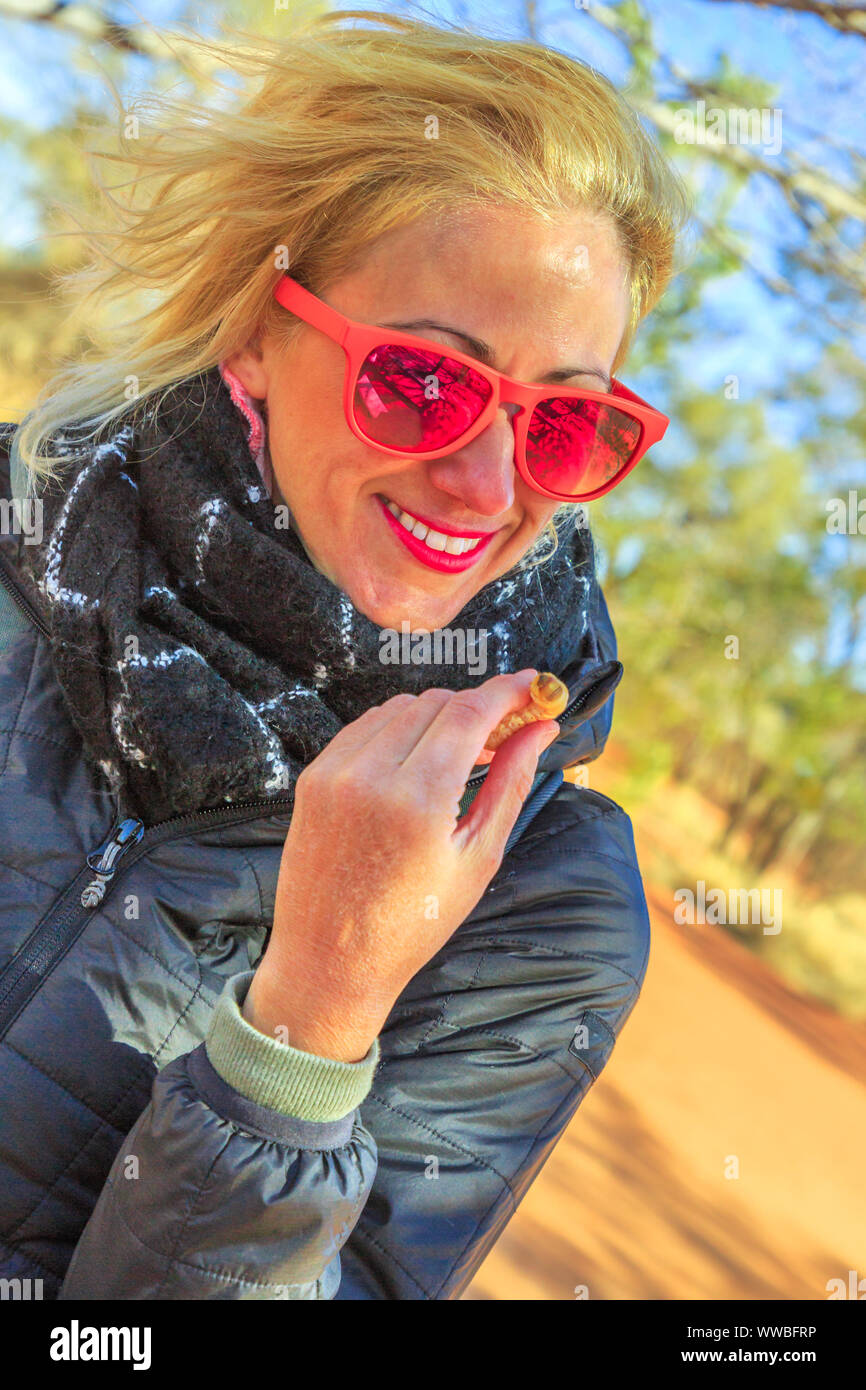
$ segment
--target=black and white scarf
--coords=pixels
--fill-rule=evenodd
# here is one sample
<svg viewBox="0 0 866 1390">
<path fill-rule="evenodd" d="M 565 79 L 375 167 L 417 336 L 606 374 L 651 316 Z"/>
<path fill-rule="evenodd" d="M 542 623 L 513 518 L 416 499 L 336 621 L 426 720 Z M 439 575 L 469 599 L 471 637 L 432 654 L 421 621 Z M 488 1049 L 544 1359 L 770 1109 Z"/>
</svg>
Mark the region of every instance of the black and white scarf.
<svg viewBox="0 0 866 1390">
<path fill-rule="evenodd" d="M 532 667 L 558 672 L 595 649 L 588 621 L 595 581 L 590 533 L 576 526 L 548 563 L 511 572 L 483 587 L 448 626 L 486 635 L 487 665 L 484 675 L 446 658 L 413 665 L 383 662 L 383 630 L 353 607 L 346 594 L 314 568 L 298 536 L 267 492 L 253 457 L 248 425 L 217 368 L 178 383 L 149 416 L 121 425 L 110 439 L 85 453 L 68 449 L 69 435 L 56 436 L 55 447 L 68 464 L 43 493 L 43 540 L 23 548 L 26 583 L 50 630 L 56 674 L 85 747 L 126 810 L 151 823 L 173 815 L 291 793 L 299 773 L 347 723 L 401 691 L 418 693 L 431 685 L 461 690 L 502 672 Z"/>
</svg>

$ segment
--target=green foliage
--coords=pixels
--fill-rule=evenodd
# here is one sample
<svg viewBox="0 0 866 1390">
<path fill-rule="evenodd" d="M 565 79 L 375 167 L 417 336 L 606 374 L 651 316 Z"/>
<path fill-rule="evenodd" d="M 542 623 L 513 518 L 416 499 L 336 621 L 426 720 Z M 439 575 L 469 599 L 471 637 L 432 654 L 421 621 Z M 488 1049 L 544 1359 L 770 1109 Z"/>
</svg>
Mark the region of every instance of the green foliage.
<svg viewBox="0 0 866 1390">
<path fill-rule="evenodd" d="M 861 613 L 866 580 L 862 538 L 828 537 L 826 501 L 836 491 L 816 488 L 811 473 L 824 426 L 823 414 L 815 419 L 817 438 L 803 436 L 794 446 L 776 440 L 764 401 L 732 399 L 722 383 L 714 394 L 673 379 L 669 409 L 683 437 L 683 460 L 675 467 L 648 457 L 626 486 L 596 509 L 592 521 L 607 563 L 605 586 L 628 675 L 618 698 L 616 733 L 639 757 L 639 784 L 645 785 L 648 742 L 666 744 L 675 776 L 691 780 L 729 813 L 725 841 L 740 834 L 747 859 L 759 870 L 779 860 L 796 863 L 805 874 L 862 889 L 866 881 L 854 848 L 866 822 L 866 789 L 862 774 L 866 732 L 853 648 L 847 660 L 827 655 L 827 634 L 840 602 Z M 836 461 L 855 454 L 866 400 L 861 373 L 852 372 L 860 391 L 851 438 L 835 416 Z M 842 361 L 838 347 L 832 353 L 837 372 Z"/>
</svg>

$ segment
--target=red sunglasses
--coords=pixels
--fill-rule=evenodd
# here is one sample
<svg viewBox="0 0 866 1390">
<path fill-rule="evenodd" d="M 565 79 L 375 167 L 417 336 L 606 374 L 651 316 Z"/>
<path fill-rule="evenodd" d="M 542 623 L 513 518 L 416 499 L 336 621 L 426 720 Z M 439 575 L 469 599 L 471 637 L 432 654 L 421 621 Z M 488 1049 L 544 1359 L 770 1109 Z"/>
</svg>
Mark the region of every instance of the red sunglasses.
<svg viewBox="0 0 866 1390">
<path fill-rule="evenodd" d="M 443 456 L 472 441 L 491 423 L 501 404 L 516 404 L 519 408 L 514 417 L 515 459 L 519 475 L 534 491 L 561 502 L 584 502 L 599 497 L 617 485 L 666 431 L 670 420 L 614 379 L 609 393 L 526 384 L 483 366 L 475 359 L 422 337 L 352 321 L 285 274 L 274 288 L 274 298 L 288 310 L 338 343 L 347 356 L 344 402 L 347 423 L 358 438 L 387 454 L 431 459 Z"/>
</svg>

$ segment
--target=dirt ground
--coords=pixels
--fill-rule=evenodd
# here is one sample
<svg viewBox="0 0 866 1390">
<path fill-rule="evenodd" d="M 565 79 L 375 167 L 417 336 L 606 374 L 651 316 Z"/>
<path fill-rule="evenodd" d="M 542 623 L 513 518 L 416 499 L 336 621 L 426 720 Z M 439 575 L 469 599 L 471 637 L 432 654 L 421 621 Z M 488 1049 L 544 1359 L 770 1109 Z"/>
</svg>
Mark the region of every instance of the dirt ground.
<svg viewBox="0 0 866 1390">
<path fill-rule="evenodd" d="M 675 926 L 672 895 L 647 878 L 654 831 L 633 817 L 654 934 L 646 984 L 607 1066 L 465 1297 L 490 1300 L 572 1300 L 581 1285 L 590 1299 L 828 1299 L 827 1281 L 856 1272 L 866 1299 L 866 1029 L 791 991 L 768 966 L 719 926 Z M 608 790 L 597 775 L 592 785 Z"/>
</svg>

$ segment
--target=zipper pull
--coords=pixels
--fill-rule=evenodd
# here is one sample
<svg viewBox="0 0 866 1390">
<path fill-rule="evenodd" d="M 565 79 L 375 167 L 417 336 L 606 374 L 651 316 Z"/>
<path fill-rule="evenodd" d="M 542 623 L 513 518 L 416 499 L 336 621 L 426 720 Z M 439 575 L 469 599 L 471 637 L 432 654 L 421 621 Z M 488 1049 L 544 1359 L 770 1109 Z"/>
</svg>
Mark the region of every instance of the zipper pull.
<svg viewBox="0 0 866 1390">
<path fill-rule="evenodd" d="M 561 725 L 576 726 L 587 721 L 602 708 L 622 678 L 624 668 L 619 661 L 614 660 L 592 667 L 577 684 L 566 708 L 558 718 Z"/>
<path fill-rule="evenodd" d="M 127 849 L 141 840 L 145 828 L 143 822 L 136 818 L 130 817 L 119 821 L 101 847 L 86 856 L 86 865 L 94 871 L 95 877 L 86 885 L 81 894 L 81 905 L 88 908 L 95 908 L 104 898 L 106 886 L 115 873 L 118 861 Z"/>
</svg>

